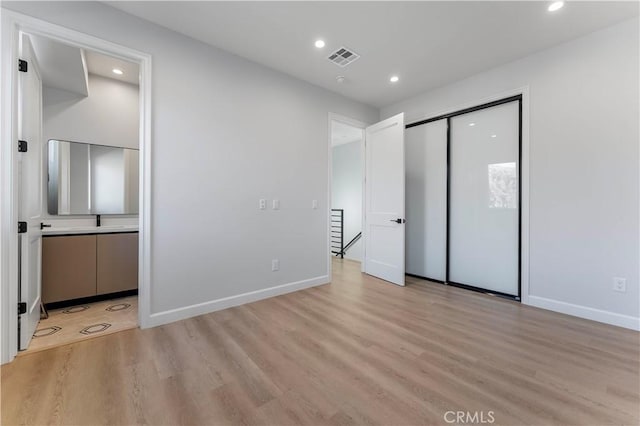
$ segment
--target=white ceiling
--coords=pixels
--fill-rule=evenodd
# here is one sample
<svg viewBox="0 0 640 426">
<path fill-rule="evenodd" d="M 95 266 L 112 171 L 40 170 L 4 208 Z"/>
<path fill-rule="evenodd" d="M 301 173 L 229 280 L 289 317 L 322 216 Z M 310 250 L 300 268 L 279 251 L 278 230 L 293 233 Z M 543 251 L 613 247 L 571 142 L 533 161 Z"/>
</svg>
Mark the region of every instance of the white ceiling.
<svg viewBox="0 0 640 426">
<path fill-rule="evenodd" d="M 40 69 L 43 86 L 63 90 L 83 96 L 88 96 L 88 73 L 96 74 L 105 77 L 137 85 L 139 84 L 139 68 L 138 64 L 133 63 L 114 58 L 103 54 L 58 42 L 46 37 L 31 34 L 29 35 Z M 115 67 L 123 71 L 123 75 L 117 75 L 112 72 Z"/>
<path fill-rule="evenodd" d="M 331 127 L 331 140 L 332 146 L 337 146 L 361 140 L 362 138 L 362 129 L 357 128 L 337 121 L 333 121 Z"/>
<path fill-rule="evenodd" d="M 87 72 L 109 78 L 126 82 L 132 84 L 139 85 L 139 68 L 138 64 L 125 61 L 92 51 L 85 50 L 85 54 L 88 70 Z M 122 70 L 124 74 L 118 75 L 113 73 L 114 68 Z"/>
<path fill-rule="evenodd" d="M 554 13 L 547 12 L 548 2 L 491 2 L 481 1 L 459 2 L 170 2 L 107 2 L 114 7 L 307 81 L 365 103 L 379 107 L 410 97 L 420 92 L 444 85 L 638 15 L 638 2 L 566 2 L 565 7 Z M 329 53 L 343 45 L 363 56 L 345 69 L 325 60 Z M 326 40 L 326 48 L 319 50 L 313 45 L 317 37 Z M 399 84 L 391 85 L 388 78 L 394 73 L 400 76 Z M 347 78 L 342 84 L 336 82 L 337 74 Z"/>
<path fill-rule="evenodd" d="M 45 37 L 33 35 L 29 35 L 34 52 L 38 63 L 43 86 L 47 87 L 60 89 L 84 96 L 88 96 L 88 87 L 87 74 L 83 56 L 81 49 L 57 42 Z"/>
</svg>

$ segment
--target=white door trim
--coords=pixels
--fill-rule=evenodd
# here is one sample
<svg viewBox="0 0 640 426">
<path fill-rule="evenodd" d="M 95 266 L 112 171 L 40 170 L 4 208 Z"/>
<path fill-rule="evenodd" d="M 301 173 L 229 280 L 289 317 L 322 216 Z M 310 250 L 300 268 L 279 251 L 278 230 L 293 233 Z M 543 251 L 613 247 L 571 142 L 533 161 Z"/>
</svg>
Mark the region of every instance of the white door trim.
<svg viewBox="0 0 640 426">
<path fill-rule="evenodd" d="M 329 280 L 332 280 L 331 232 L 330 233 L 331 213 L 332 189 L 332 123 L 335 121 L 361 129 L 362 135 L 361 142 L 362 176 L 362 221 L 364 227 L 364 208 L 365 204 L 364 193 L 364 182 L 365 170 L 364 159 L 365 137 L 365 129 L 369 124 L 335 113 L 329 111 L 328 118 L 328 180 L 327 203 L 327 251 L 327 268 Z M 361 262 L 361 269 L 364 273 L 364 262 Z M 363 233 L 363 257 L 364 255 L 364 231 Z"/>
<path fill-rule="evenodd" d="M 2 158 L 0 180 L 0 197 L 2 201 L 0 209 L 0 363 L 10 362 L 17 353 L 17 217 L 17 157 L 15 148 L 18 133 L 17 112 L 17 84 L 18 36 L 22 32 L 44 36 L 71 45 L 96 51 L 126 60 L 138 63 L 140 67 L 139 103 L 140 121 L 139 135 L 140 149 L 139 250 L 139 327 L 145 328 L 150 326 L 151 254 L 151 98 L 151 56 L 146 53 L 5 9 L 1 9 L 1 32 L 0 104 L 1 108 L 0 123 L 0 158 Z"/>
</svg>

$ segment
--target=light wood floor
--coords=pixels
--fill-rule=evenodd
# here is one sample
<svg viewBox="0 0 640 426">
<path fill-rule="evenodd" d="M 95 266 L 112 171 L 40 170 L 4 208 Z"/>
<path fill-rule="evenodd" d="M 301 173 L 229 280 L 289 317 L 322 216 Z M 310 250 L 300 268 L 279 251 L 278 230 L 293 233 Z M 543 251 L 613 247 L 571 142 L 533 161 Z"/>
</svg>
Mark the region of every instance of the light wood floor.
<svg viewBox="0 0 640 426">
<path fill-rule="evenodd" d="M 376 424 L 395 425 L 445 424 L 446 411 L 483 412 L 486 420 L 491 412 L 496 424 L 624 424 L 639 425 L 639 333 L 545 311 L 451 287 L 411 280 L 405 289 L 360 274 L 357 262 L 335 261 L 334 283 L 143 331 L 135 329 L 23 356 L 2 368 L 2 424 L 212 424 L 324 425 Z"/>
</svg>

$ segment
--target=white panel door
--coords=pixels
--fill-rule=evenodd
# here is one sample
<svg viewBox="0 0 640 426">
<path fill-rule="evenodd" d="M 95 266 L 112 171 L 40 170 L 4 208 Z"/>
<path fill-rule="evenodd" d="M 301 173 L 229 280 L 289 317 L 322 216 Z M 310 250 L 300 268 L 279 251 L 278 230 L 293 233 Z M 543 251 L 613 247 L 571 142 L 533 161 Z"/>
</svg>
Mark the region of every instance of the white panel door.
<svg viewBox="0 0 640 426">
<path fill-rule="evenodd" d="M 19 92 L 18 97 L 19 107 L 19 139 L 28 142 L 28 152 L 18 153 L 19 183 L 19 220 L 27 223 L 27 232 L 19 234 L 20 258 L 19 302 L 26 302 L 26 312 L 19 317 L 19 349 L 23 350 L 27 348 L 39 321 L 41 294 L 41 270 L 42 234 L 40 229 L 42 210 L 43 169 L 42 136 L 42 85 L 39 71 L 28 35 L 22 35 L 21 44 L 21 58 L 27 61 L 28 67 L 27 72 L 19 72 Z"/>
<path fill-rule="evenodd" d="M 449 281 L 519 297 L 519 102 L 515 101 L 451 118 L 450 145 Z"/>
<path fill-rule="evenodd" d="M 365 239 L 364 272 L 398 285 L 404 285 L 405 269 L 405 169 L 404 146 L 404 114 L 402 113 L 366 128 L 365 149 Z"/>
<path fill-rule="evenodd" d="M 443 119 L 410 128 L 406 130 L 406 229 L 406 269 L 408 273 L 440 281 L 446 281 L 446 231 L 447 201 L 447 120 Z"/>
</svg>

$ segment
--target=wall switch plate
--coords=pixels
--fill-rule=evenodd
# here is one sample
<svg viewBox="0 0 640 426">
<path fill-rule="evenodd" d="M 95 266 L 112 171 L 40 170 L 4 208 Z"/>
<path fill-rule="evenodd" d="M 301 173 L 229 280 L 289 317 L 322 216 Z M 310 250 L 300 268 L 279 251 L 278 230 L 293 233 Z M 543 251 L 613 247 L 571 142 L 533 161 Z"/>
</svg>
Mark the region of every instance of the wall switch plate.
<svg viewBox="0 0 640 426">
<path fill-rule="evenodd" d="M 259 202 L 259 209 L 261 210 L 265 210 L 266 208 L 266 199 L 260 199 Z"/>
<path fill-rule="evenodd" d="M 278 199 L 274 199 L 272 202 L 272 206 L 273 210 L 279 210 L 280 206 L 280 201 Z"/>
<path fill-rule="evenodd" d="M 613 280 L 613 290 L 619 292 L 626 292 L 626 278 L 618 277 L 614 277 Z"/>
<path fill-rule="evenodd" d="M 272 259 L 272 271 L 278 271 L 279 269 L 279 259 Z"/>
<path fill-rule="evenodd" d="M 312 200 L 312 209 L 318 209 L 318 200 Z"/>
</svg>

